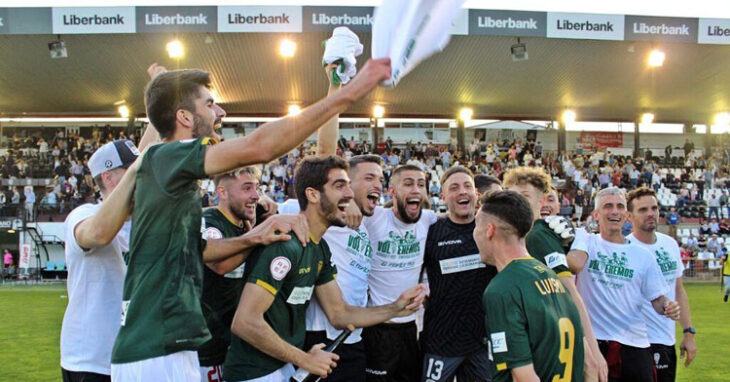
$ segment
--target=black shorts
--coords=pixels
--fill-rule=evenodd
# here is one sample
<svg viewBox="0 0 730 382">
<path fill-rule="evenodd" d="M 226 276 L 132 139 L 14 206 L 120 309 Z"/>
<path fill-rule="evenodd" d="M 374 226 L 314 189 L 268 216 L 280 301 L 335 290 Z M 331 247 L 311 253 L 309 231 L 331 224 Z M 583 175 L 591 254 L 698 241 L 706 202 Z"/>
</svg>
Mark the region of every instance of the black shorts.
<svg viewBox="0 0 730 382">
<path fill-rule="evenodd" d="M 340 358 L 337 362 L 337 366 L 329 376 L 323 381 L 332 382 L 345 382 L 349 381 L 360 382 L 365 382 L 365 370 L 366 366 L 365 349 L 362 341 L 354 344 L 341 344 L 334 353 L 338 354 Z M 332 341 L 327 338 L 325 331 L 306 331 L 304 350 L 307 351 L 313 346 L 320 343 L 328 344 Z"/>
<path fill-rule="evenodd" d="M 415 382 L 419 381 L 422 363 L 422 359 L 417 338 L 417 328 L 415 322 L 394 324 L 381 324 L 364 329 L 362 334 L 367 363 L 366 378 L 367 382 Z"/>
<path fill-rule="evenodd" d="M 676 350 L 674 346 L 669 346 L 661 344 L 651 344 L 650 348 L 656 370 L 658 382 L 674 382 L 676 378 L 676 369 L 677 363 Z"/>
<path fill-rule="evenodd" d="M 80 372 L 70 371 L 62 368 L 62 378 L 63 382 L 111 382 L 111 376 L 107 375 L 89 372 Z"/>
<path fill-rule="evenodd" d="M 626 345 L 613 341 L 598 340 L 599 349 L 606 360 L 609 371 L 609 382 L 655 382 L 655 373 L 654 364 L 650 348 L 639 348 Z"/>
<path fill-rule="evenodd" d="M 439 382 L 452 381 L 455 376 L 459 382 L 463 381 L 472 382 L 487 382 L 491 381 L 491 374 L 490 370 L 491 364 L 488 353 L 486 349 L 483 349 L 467 356 L 449 357 L 445 357 L 426 353 L 424 357 L 421 382 Z"/>
</svg>

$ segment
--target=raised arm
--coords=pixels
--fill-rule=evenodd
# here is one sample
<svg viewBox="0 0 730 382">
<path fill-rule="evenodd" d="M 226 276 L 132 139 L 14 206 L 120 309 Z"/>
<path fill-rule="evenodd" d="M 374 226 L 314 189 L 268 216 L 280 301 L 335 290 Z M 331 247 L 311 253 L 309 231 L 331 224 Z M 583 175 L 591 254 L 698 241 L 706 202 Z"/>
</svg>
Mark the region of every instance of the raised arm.
<svg viewBox="0 0 730 382">
<path fill-rule="evenodd" d="M 312 134 L 322 125 L 334 116 L 346 110 L 349 106 L 367 95 L 382 81 L 390 77 L 390 60 L 386 58 L 368 61 L 357 76 L 346 86 L 340 91 L 304 109 L 300 114 L 269 122 L 257 128 L 249 135 L 225 141 L 207 148 L 205 155 L 205 172 L 210 175 L 225 172 L 240 167 L 252 164 L 268 162 L 290 151 Z"/>
<path fill-rule="evenodd" d="M 130 213 L 131 201 L 133 196 L 137 171 L 139 165 L 143 159 L 143 155 L 140 155 L 134 163 L 126 172 L 111 194 L 102 202 L 101 206 L 96 214 L 78 224 L 74 228 L 74 235 L 79 246 L 84 249 L 90 249 L 100 247 L 107 245 L 112 241 L 124 224 Z"/>
<path fill-rule="evenodd" d="M 335 155 L 337 148 L 337 143 L 339 132 L 339 113 L 328 120 L 325 124 L 321 126 L 318 132 L 316 156 L 326 156 Z M 341 89 L 341 85 L 335 85 L 332 80 L 332 72 L 337 66 L 337 64 L 332 64 L 325 67 L 325 69 L 329 83 L 328 92 L 328 97 L 334 94 Z"/>
</svg>

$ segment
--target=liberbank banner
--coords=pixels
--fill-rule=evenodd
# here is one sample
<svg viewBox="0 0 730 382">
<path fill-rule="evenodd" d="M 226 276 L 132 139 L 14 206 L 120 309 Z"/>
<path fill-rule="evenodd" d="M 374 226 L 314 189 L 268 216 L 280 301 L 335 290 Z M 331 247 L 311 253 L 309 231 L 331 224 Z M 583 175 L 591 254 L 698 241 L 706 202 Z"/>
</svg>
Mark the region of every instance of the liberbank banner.
<svg viewBox="0 0 730 382">
<path fill-rule="evenodd" d="M 186 32 L 255 33 L 277 33 L 330 32 L 338 26 L 345 26 L 357 33 L 370 33 L 372 27 L 374 8 L 359 6 L 263 6 L 227 6 L 73 7 L 43 8 L 0 8 L 0 34 L 84 34 Z M 653 41 L 710 44 L 730 44 L 730 19 L 659 17 L 646 16 L 472 9 L 464 9 L 457 18 L 450 34 L 477 35 L 626 41 Z"/>
</svg>

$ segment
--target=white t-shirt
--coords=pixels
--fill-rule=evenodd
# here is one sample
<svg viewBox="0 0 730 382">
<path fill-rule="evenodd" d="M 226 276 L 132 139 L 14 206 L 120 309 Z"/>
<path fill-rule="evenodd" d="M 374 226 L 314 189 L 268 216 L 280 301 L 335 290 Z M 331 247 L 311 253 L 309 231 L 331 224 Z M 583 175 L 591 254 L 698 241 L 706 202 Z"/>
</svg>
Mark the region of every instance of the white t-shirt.
<svg viewBox="0 0 730 382">
<path fill-rule="evenodd" d="M 627 240 L 648 250 L 653 254 L 660 268 L 669 289 L 665 295 L 668 299 L 674 301 L 676 298 L 676 280 L 682 277 L 684 270 L 679 248 L 676 240 L 667 235 L 657 232 L 656 235 L 656 242 L 653 244 L 647 244 L 640 241 L 634 237 L 633 233 L 627 237 Z M 669 346 L 673 346 L 676 341 L 676 322 L 665 316 L 658 315 L 650 303 L 643 305 L 642 312 L 647 325 L 649 342 L 653 344 L 661 344 Z"/>
<path fill-rule="evenodd" d="M 642 312 L 642 307 L 651 301 L 667 293 L 667 286 L 658 264 L 650 252 L 636 244 L 617 244 L 606 241 L 598 234 L 588 234 L 580 228 L 581 233 L 577 233 L 571 249 L 584 251 L 589 254 L 585 266 L 577 276 L 577 289 L 583 298 L 597 339 L 617 341 L 625 345 L 643 348 L 649 347 L 646 324 Z"/>
<path fill-rule="evenodd" d="M 106 246 L 85 251 L 77 244 L 74 233 L 75 227 L 82 221 L 94 215 L 100 208 L 101 204 L 83 204 L 70 213 L 65 222 L 65 256 L 68 269 L 68 304 L 63 320 L 61 332 L 61 365 L 65 370 L 90 372 L 111 375 L 111 352 L 120 325 L 123 285 L 126 269 L 123 253 L 128 251 L 131 222 L 127 221 L 112 242 Z"/>
<path fill-rule="evenodd" d="M 369 234 L 373 249 L 373 258 L 372 267 L 369 277 L 370 292 L 368 306 L 378 306 L 392 303 L 397 300 L 401 293 L 418 284 L 419 275 L 421 271 L 425 249 L 425 243 L 430 225 L 436 222 L 437 218 L 436 214 L 430 210 L 423 210 L 418 222 L 411 224 L 403 223 L 395 217 L 392 208 L 385 209 L 377 206 L 373 215 L 364 219 L 365 226 Z M 416 314 L 410 316 L 394 318 L 391 322 L 405 323 L 415 320 Z"/>
<path fill-rule="evenodd" d="M 345 302 L 351 306 L 366 307 L 368 298 L 368 277 L 372 262 L 372 248 L 367 231 L 362 223 L 357 231 L 346 227 L 330 227 L 323 236 L 332 253 L 332 263 L 337 267 L 337 274 L 336 281 Z M 341 331 L 330 324 L 324 312 L 315 298 L 312 298 L 306 314 L 306 325 L 308 331 L 326 331 L 328 339 L 335 339 Z M 347 339 L 344 343 L 351 344 L 361 341 L 361 329 L 356 329 Z"/>
</svg>

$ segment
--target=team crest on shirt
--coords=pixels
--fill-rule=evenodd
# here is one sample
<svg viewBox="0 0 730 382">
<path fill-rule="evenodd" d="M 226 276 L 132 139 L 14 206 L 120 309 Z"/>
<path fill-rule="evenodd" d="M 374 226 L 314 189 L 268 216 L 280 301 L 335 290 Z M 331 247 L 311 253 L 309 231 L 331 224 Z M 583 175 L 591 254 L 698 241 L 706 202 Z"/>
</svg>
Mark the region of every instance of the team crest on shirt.
<svg viewBox="0 0 730 382">
<path fill-rule="evenodd" d="M 204 230 L 203 235 L 203 239 L 206 240 L 212 240 L 223 239 L 223 235 L 220 230 L 214 227 L 209 227 Z"/>
<path fill-rule="evenodd" d="M 274 258 L 270 264 L 270 271 L 273 278 L 278 281 L 282 280 L 287 275 L 291 268 L 291 263 L 289 259 L 280 255 L 279 257 Z"/>
</svg>

